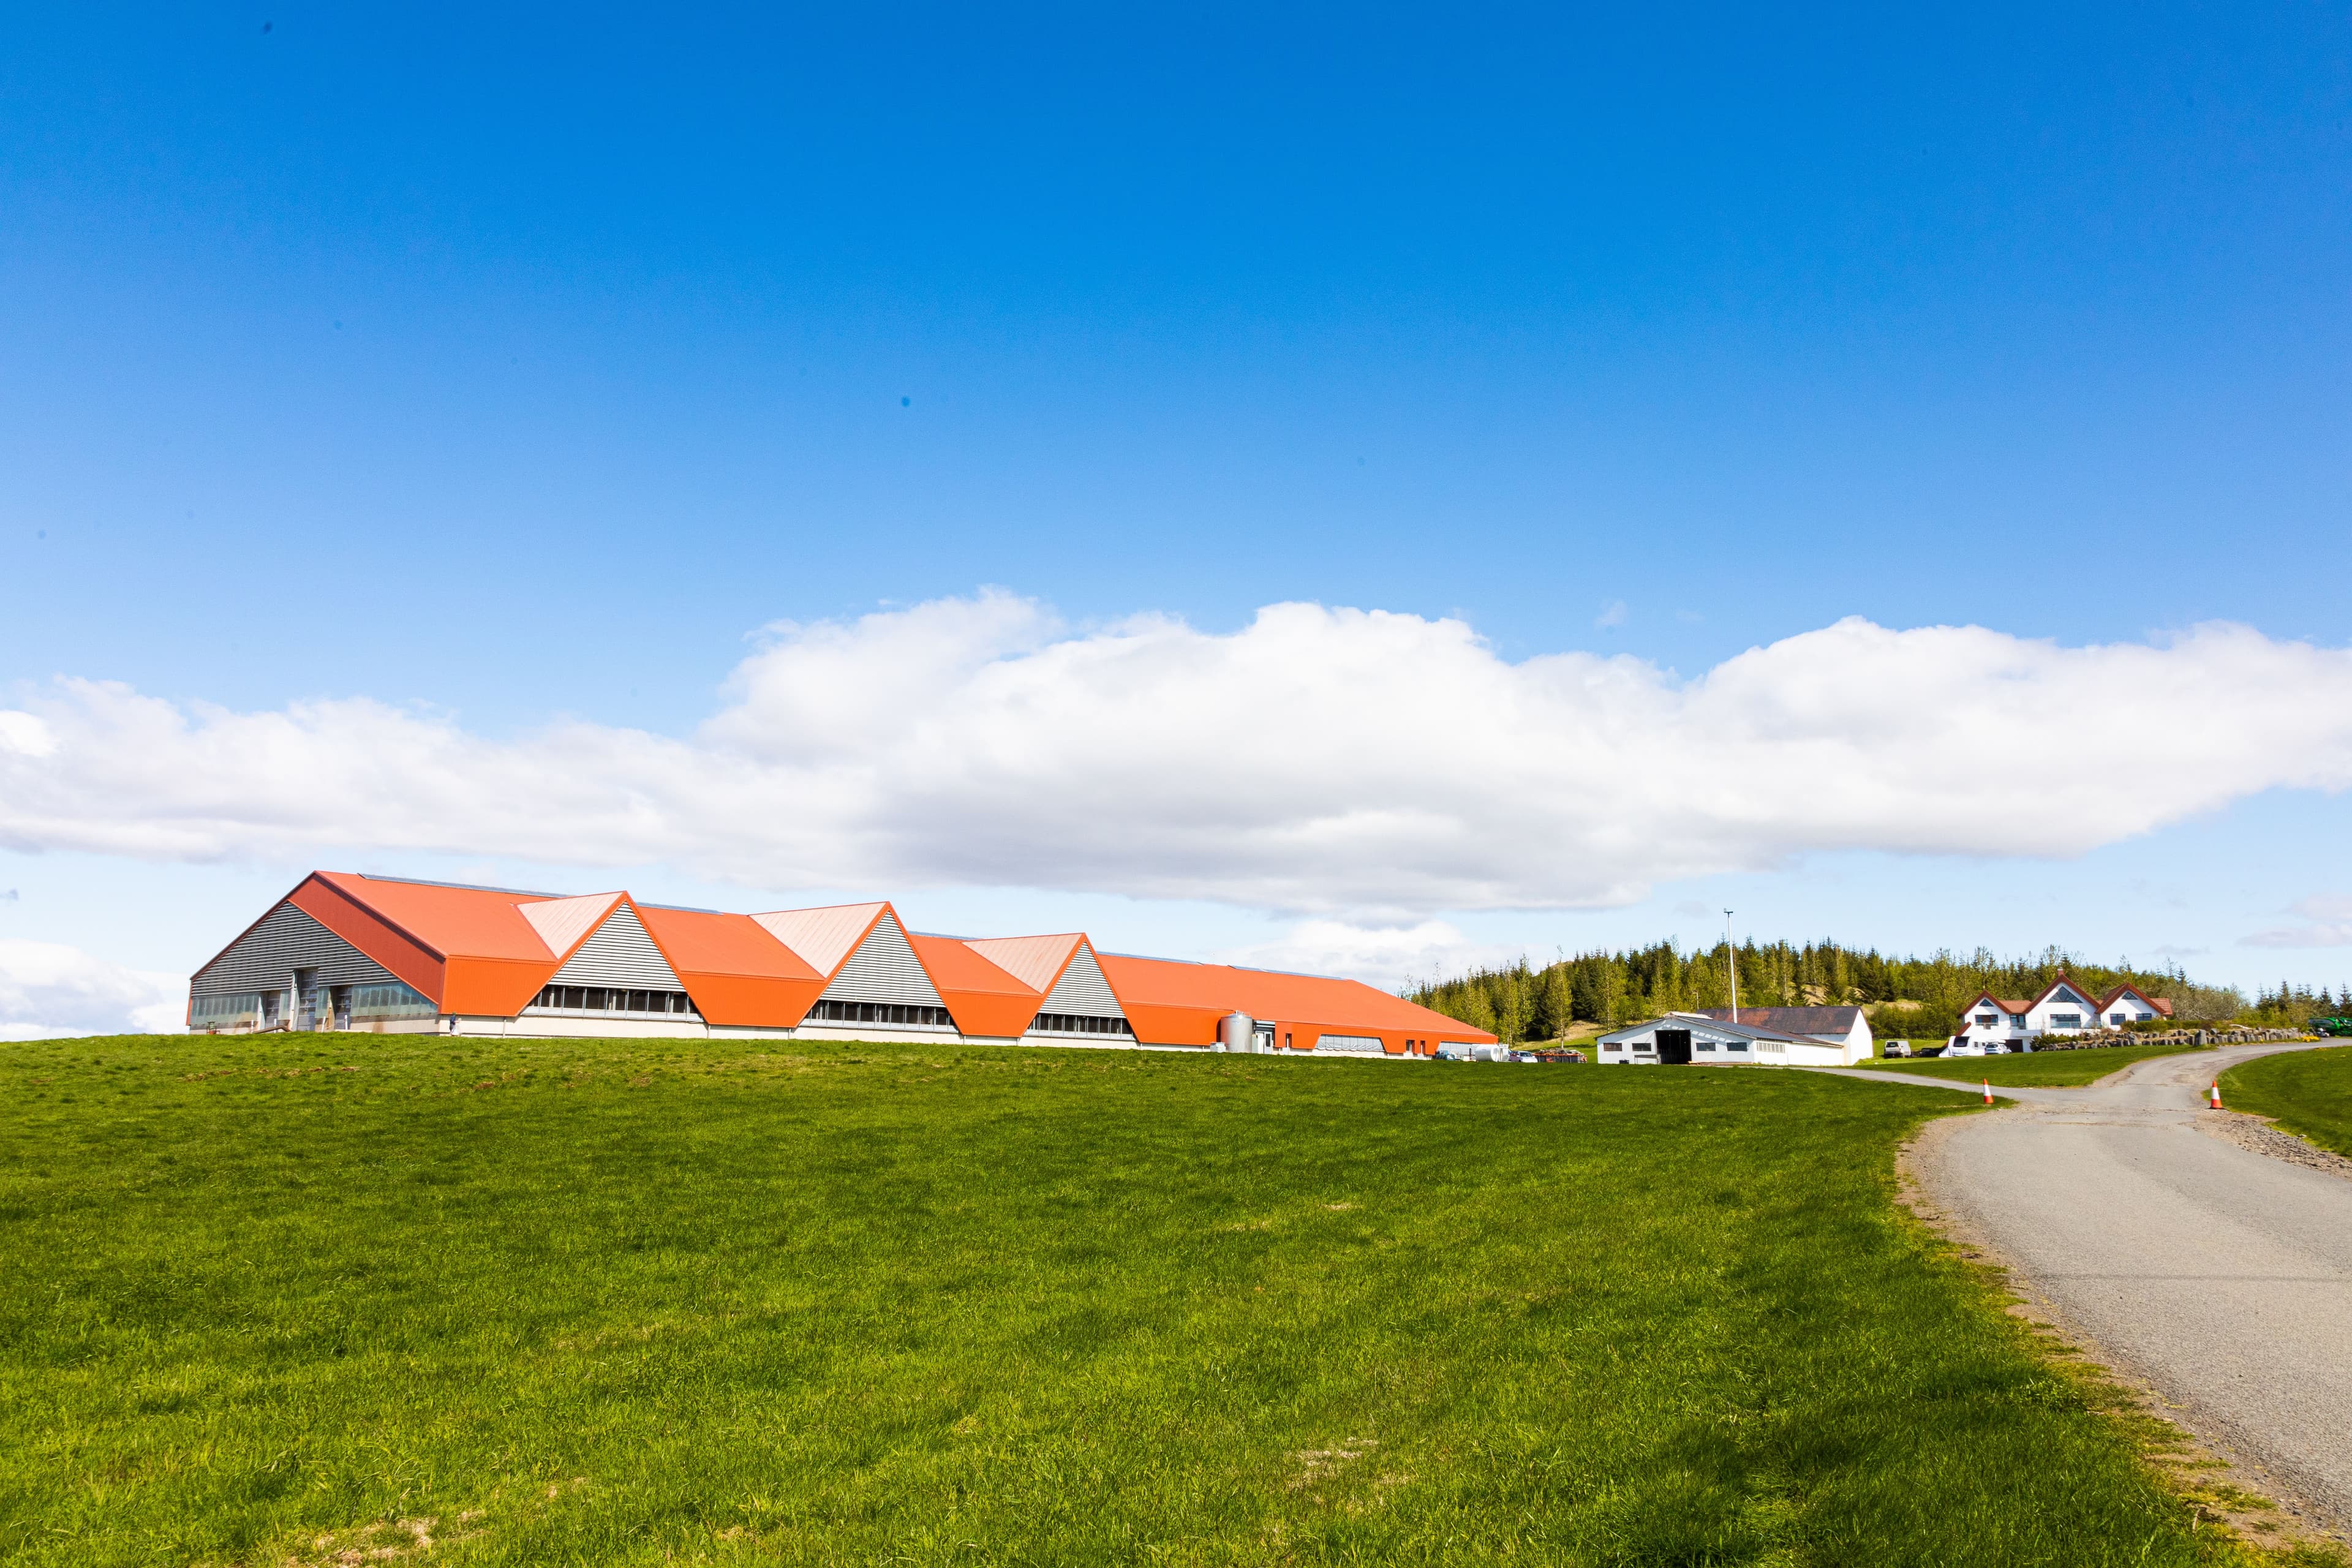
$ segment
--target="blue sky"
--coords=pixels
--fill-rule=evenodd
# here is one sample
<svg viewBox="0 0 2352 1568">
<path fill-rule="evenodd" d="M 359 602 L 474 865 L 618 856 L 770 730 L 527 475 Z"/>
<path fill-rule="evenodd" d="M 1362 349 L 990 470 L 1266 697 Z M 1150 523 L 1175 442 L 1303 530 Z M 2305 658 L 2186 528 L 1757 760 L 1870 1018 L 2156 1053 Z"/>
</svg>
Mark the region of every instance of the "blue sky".
<svg viewBox="0 0 2352 1568">
<path fill-rule="evenodd" d="M 62 679 L 113 682 L 191 713 L 373 699 L 487 743 L 524 743 L 557 721 L 689 741 L 729 706 L 729 674 L 781 634 L 1005 589 L 1080 641 L 1143 615 L 1234 637 L 1286 601 L 1465 622 L 1505 667 L 1563 651 L 1630 656 L 1682 680 L 1857 615 L 1893 629 L 1965 624 L 2063 647 L 2167 641 L 2216 619 L 2340 655 L 2352 564 L 2352 18 L 2323 7 L 1643 13 L 1184 10 L 467 11 L 266 5 L 17 11 L 0 26 L 0 672 L 31 712 Z M 1531 883 L 1470 904 L 1221 897 L 1213 846 L 1142 901 L 1093 880 L 879 858 L 950 926 L 1089 924 L 1108 944 L 1298 956 L 1301 919 L 1393 932 L 1443 923 L 1463 952 L 1701 935 L 1726 901 L 1761 934 L 2157 956 L 2242 983 L 2349 972 L 2343 688 L 2325 675 L 2307 694 L 2308 732 L 2220 738 L 2191 711 L 2154 747 L 2307 753 L 2315 772 L 2263 763 L 2132 828 L 2011 853 L 1981 833 L 1768 836 L 1694 875 L 1671 853 L 1632 898 Z M 659 850 L 622 867 L 512 853 L 478 824 L 384 844 L 345 824 L 263 824 L 177 848 L 9 805 L 0 780 L 0 935 L 181 973 L 307 864 L 482 874 L 749 907 L 848 888 Z M 2074 742 L 2044 728 L 2016 750 L 1955 732 L 1953 767 L 2057 769 Z M 1421 720 L 1412 737 L 1471 771 L 1517 737 Z M 117 826 L 164 810 L 118 765 L 81 793 Z M 2146 748 L 2083 714 L 2082 757 Z M 2280 931 L 2322 946 L 2244 946 Z"/>
</svg>

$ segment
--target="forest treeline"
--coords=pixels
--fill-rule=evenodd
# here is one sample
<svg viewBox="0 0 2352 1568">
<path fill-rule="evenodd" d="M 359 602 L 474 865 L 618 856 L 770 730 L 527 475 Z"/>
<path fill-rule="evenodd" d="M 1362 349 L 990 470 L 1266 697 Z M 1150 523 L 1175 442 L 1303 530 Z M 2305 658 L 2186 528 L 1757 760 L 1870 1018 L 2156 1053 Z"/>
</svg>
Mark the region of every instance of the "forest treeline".
<svg viewBox="0 0 2352 1568">
<path fill-rule="evenodd" d="M 2196 984 L 2177 966 L 2158 970 L 2094 963 L 2053 947 L 2031 959 L 2002 959 L 1981 948 L 1965 956 L 1941 951 L 1927 958 L 1890 956 L 1827 941 L 1800 944 L 1748 941 L 1736 951 L 1739 1006 L 1856 1004 L 1867 1007 L 1879 1037 L 1941 1038 L 1957 1030 L 1961 1011 L 1984 990 L 2004 997 L 2032 998 L 2063 971 L 2096 998 L 2125 983 L 2173 1003 L 2177 1018 L 2195 1022 L 2242 1021 L 2278 1026 L 2336 1010 L 2337 998 L 2284 982 L 2252 1003 L 2237 988 Z M 1526 961 L 1410 987 L 1403 994 L 1411 1000 L 1511 1043 L 1561 1037 L 1578 1024 L 1624 1025 L 1674 1011 L 1698 1011 L 1729 1005 L 1725 944 L 1686 952 L 1669 941 L 1633 951 L 1581 952 L 1537 968 Z"/>
</svg>

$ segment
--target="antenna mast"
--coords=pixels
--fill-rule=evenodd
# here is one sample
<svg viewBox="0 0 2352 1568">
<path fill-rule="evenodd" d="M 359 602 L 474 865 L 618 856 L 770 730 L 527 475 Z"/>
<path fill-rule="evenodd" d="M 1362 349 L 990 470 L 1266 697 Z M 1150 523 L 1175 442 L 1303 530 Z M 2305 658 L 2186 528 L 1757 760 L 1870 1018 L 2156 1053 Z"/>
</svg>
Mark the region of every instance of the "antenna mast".
<svg viewBox="0 0 2352 1568">
<path fill-rule="evenodd" d="M 1730 1009 L 1730 1022 L 1735 1025 L 1738 1023 L 1736 960 L 1736 952 L 1732 944 L 1731 920 L 1734 910 L 1727 909 L 1724 910 L 1726 920 L 1726 944 L 1728 973 Z"/>
</svg>

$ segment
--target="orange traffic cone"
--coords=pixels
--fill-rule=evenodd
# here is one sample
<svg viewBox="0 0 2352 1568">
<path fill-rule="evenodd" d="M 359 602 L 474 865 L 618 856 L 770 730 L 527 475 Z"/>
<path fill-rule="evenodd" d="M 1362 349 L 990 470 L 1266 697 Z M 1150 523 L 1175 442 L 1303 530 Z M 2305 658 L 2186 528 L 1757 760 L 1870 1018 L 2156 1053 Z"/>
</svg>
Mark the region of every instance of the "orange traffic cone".
<svg viewBox="0 0 2352 1568">
<path fill-rule="evenodd" d="M 2219 1090 L 2218 1079 L 2211 1083 L 2210 1109 L 2219 1110 L 2224 1109 Z"/>
<path fill-rule="evenodd" d="M 1983 1093 L 1984 1102 L 1989 1105 L 1994 1104 L 1994 1097 L 1991 1092 L 1988 1078 L 1983 1083 Z"/>
</svg>

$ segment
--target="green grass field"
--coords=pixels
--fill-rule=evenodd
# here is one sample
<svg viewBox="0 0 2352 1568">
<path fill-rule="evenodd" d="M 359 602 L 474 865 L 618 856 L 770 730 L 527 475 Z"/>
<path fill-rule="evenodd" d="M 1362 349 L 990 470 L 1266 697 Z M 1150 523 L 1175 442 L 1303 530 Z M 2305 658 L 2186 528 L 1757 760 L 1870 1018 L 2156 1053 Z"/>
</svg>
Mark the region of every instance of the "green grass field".
<svg viewBox="0 0 2352 1568">
<path fill-rule="evenodd" d="M 2090 1386 L 2038 1353 L 1982 1284 L 1890 1203 L 1894 1144 L 1943 1100 L 1811 1073 L 1556 1071 L 1042 1049 L 799 1045 L 784 1055 L 698 1044 L 277 1036 L 49 1042 L 0 1047 L 0 1559 L 22 1564 L 388 1563 L 433 1563 L 2182 1564 L 2241 1560 L 2163 1488 Z"/>
<path fill-rule="evenodd" d="M 2231 1109 L 2272 1117 L 2281 1126 L 2334 1152 L 2352 1158 L 2352 1047 L 2338 1047 L 2263 1057 L 2228 1071 L 2221 1079 L 2224 1103 Z"/>
<path fill-rule="evenodd" d="M 1988 1079 L 1996 1087 L 2079 1087 L 2139 1060 L 2187 1051 L 2194 1047 L 2168 1046 L 2102 1047 L 1973 1058 L 1872 1061 L 1869 1068 L 1976 1083 Z"/>
</svg>

